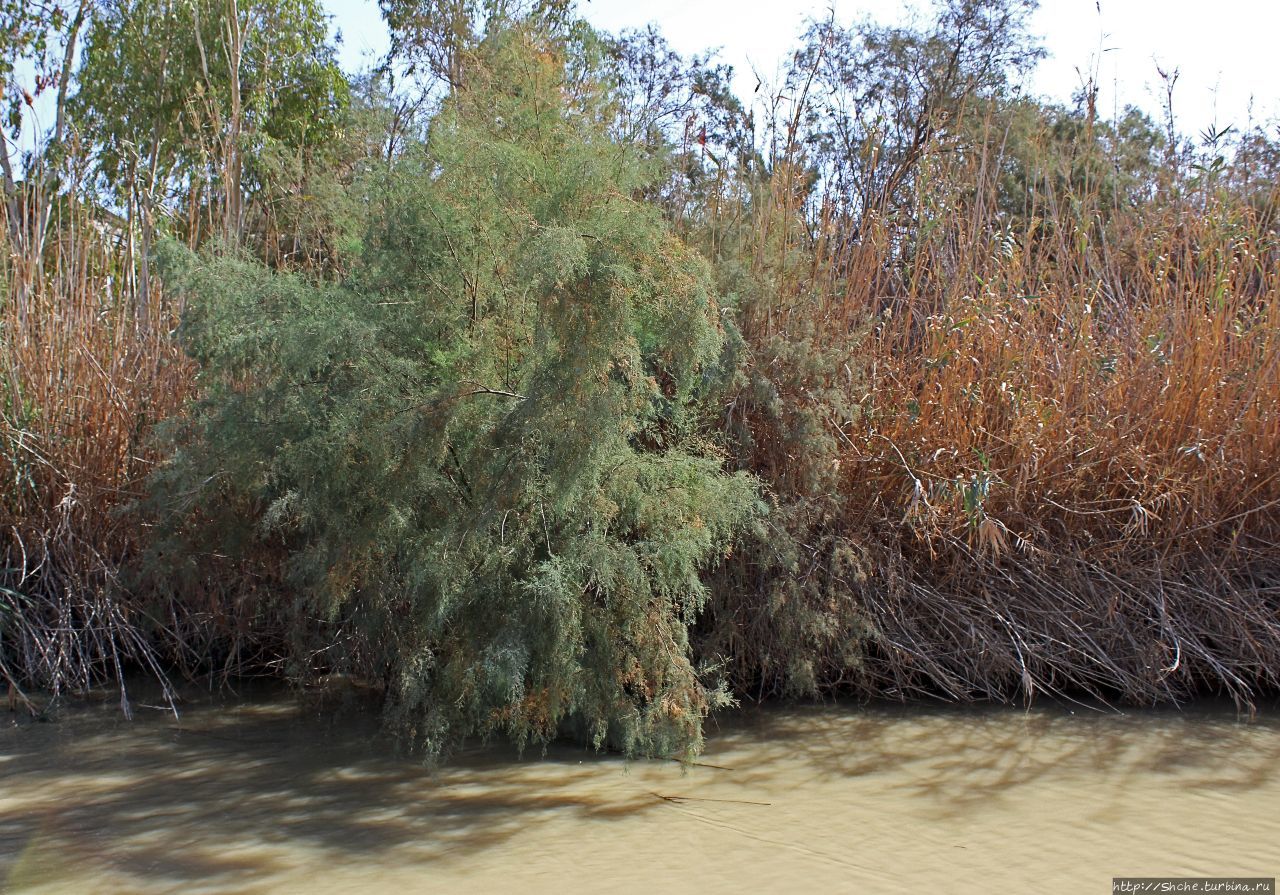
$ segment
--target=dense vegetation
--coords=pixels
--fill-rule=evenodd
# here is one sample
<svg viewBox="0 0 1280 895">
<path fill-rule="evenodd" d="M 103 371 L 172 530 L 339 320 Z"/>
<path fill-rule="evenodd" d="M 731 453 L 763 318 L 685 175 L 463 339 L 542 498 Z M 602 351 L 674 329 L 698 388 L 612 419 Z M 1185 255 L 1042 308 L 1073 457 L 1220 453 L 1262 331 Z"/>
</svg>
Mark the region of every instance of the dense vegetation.
<svg viewBox="0 0 1280 895">
<path fill-rule="evenodd" d="M 10 133 L 35 148 L 4 162 L 6 234 L 0 425 L 6 463 L 0 518 L 0 675 L 15 694 L 117 683 L 139 666 L 158 676 L 276 674 L 301 682 L 340 672 L 383 691 L 389 722 L 436 754 L 474 733 L 539 741 L 566 732 L 642 754 L 691 754 L 707 712 L 736 698 L 824 693 L 1012 700 L 1049 694 L 1147 702 L 1222 691 L 1244 704 L 1280 683 L 1280 273 L 1276 138 L 1261 128 L 1184 137 L 1133 109 L 1106 121 L 1088 84 L 1070 109 L 1026 98 L 1016 84 L 1039 57 L 1026 0 L 944 0 L 912 26 L 812 24 L 783 82 L 746 108 L 713 58 L 681 59 L 652 31 L 615 36 L 593 33 L 566 2 L 382 1 L 394 51 L 377 71 L 343 75 L 314 0 L 200 0 L 190 3 L 80 2 L 0 6 Z M 53 107 L 54 124 L 32 135 L 35 106 Z M 26 77 L 45 99 L 14 91 Z"/>
</svg>

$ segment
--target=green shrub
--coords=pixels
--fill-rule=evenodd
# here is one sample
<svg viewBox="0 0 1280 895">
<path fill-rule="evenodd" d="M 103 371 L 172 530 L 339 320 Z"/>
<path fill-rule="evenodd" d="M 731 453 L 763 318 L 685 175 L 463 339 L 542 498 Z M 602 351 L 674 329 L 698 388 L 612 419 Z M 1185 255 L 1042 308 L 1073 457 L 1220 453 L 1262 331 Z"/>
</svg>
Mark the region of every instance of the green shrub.
<svg viewBox="0 0 1280 895">
<path fill-rule="evenodd" d="M 229 257 L 187 258 L 180 285 L 189 297 L 185 344 L 199 366 L 200 399 L 174 438 L 174 458 L 155 476 L 155 498 L 173 535 L 156 546 L 151 561 L 175 587 L 219 588 L 218 574 L 259 573 L 224 588 L 289 618 L 298 660 L 382 675 L 390 685 L 389 718 L 435 754 L 471 733 L 544 741 L 571 721 L 598 746 L 609 740 L 634 753 L 690 752 L 699 746 L 701 718 L 724 695 L 691 664 L 687 631 L 707 596 L 700 576 L 761 509 L 753 478 L 724 473 L 717 450 L 694 435 L 701 390 L 721 353 L 720 313 L 707 264 L 668 232 L 657 212 L 632 198 L 645 183 L 635 151 L 608 139 L 606 98 L 589 81 L 567 81 L 561 46 L 514 30 L 485 42 L 469 65 L 470 76 L 435 119 L 426 145 L 407 150 L 366 193 L 372 223 L 351 276 L 341 284 L 320 284 Z M 308 625 L 326 630 L 330 646 L 307 660 Z"/>
</svg>

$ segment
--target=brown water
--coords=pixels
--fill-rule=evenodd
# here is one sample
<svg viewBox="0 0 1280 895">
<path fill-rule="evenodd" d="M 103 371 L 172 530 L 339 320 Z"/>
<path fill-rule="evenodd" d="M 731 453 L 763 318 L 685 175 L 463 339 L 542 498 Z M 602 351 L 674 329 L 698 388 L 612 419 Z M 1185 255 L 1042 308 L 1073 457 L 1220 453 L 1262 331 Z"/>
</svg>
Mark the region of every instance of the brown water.
<svg viewBox="0 0 1280 895">
<path fill-rule="evenodd" d="M 630 892 L 1109 892 L 1112 875 L 1277 875 L 1280 871 L 1280 731 L 1271 714 L 1247 724 L 1227 708 L 1112 714 L 1049 708 L 1030 711 L 837 706 L 748 712 L 720 722 L 699 765 L 685 771 L 673 762 L 634 762 L 560 746 L 519 759 L 503 748 L 473 749 L 434 775 L 387 746 L 371 717 L 324 720 L 287 697 L 190 706 L 179 721 L 155 710 L 129 725 L 109 706 L 75 709 L 49 725 L 0 719 L 0 891 L 31 893 L 201 893 Z"/>
</svg>

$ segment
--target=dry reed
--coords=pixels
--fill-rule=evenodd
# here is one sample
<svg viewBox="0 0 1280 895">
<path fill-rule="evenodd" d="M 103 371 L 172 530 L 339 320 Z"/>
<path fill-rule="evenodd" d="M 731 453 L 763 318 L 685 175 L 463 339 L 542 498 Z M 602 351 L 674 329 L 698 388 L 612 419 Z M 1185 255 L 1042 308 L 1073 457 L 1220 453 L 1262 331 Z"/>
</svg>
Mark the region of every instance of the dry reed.
<svg viewBox="0 0 1280 895">
<path fill-rule="evenodd" d="M 780 503 L 812 500 L 815 473 L 832 475 L 839 498 L 817 527 L 794 532 L 806 553 L 797 573 L 826 575 L 829 586 L 806 609 L 818 617 L 802 644 L 780 640 L 777 597 L 732 606 L 732 628 L 712 640 L 738 655 L 739 685 L 781 686 L 780 654 L 802 653 L 811 683 L 877 695 L 1012 699 L 1044 693 L 1150 702 L 1221 691 L 1243 704 L 1280 683 L 1280 252 L 1272 217 L 1221 183 L 1179 181 L 1176 189 L 1139 204 L 1110 203 L 1088 186 L 1039 190 L 1017 216 L 999 210 L 992 151 L 976 155 L 929 153 L 904 204 L 880 214 L 844 209 L 836 197 L 807 208 L 783 171 L 774 174 L 769 201 L 758 203 L 753 276 L 776 287 L 746 308 L 744 328 L 757 374 L 777 387 L 781 415 L 740 394 L 730 409 L 746 419 L 749 466 L 771 483 Z M 835 358 L 819 372 L 797 372 L 777 346 L 790 341 Z M 816 422 L 831 449 L 806 456 L 796 431 Z"/>
<path fill-rule="evenodd" d="M 63 198 L 40 233 L 29 226 L 43 217 L 31 211 L 24 218 L 25 236 L 10 252 L 5 300 L 0 314 L 0 442 L 3 446 L 5 484 L 0 509 L 0 666 L 0 678 L 20 700 L 25 687 L 40 687 L 55 695 L 109 682 L 120 686 L 122 706 L 129 712 L 123 677 L 130 667 L 140 667 L 165 680 L 154 645 L 164 626 L 121 587 L 120 570 L 141 545 L 141 520 L 130 510 L 153 458 L 146 444 L 152 425 L 178 406 L 187 392 L 191 371 L 172 335 L 176 314 L 157 289 L 142 302 L 133 295 L 125 235 Z M 42 197 L 28 189 L 23 199 L 32 206 Z"/>
</svg>

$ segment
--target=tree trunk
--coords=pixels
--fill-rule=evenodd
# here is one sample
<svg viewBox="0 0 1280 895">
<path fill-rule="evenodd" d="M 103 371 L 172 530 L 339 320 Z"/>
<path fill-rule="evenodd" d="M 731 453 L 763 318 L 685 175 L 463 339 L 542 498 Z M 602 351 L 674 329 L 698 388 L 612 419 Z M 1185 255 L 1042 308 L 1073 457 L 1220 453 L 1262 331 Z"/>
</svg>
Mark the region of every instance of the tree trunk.
<svg viewBox="0 0 1280 895">
<path fill-rule="evenodd" d="M 241 150 L 240 143 L 243 119 L 240 71 L 242 63 L 245 29 L 240 20 L 238 0 L 227 0 L 226 42 L 230 81 L 230 111 L 224 146 L 224 170 L 223 174 L 225 194 L 224 221 L 224 238 L 228 247 L 238 244 L 241 226 L 242 198 L 240 194 L 241 180 Z"/>
</svg>

